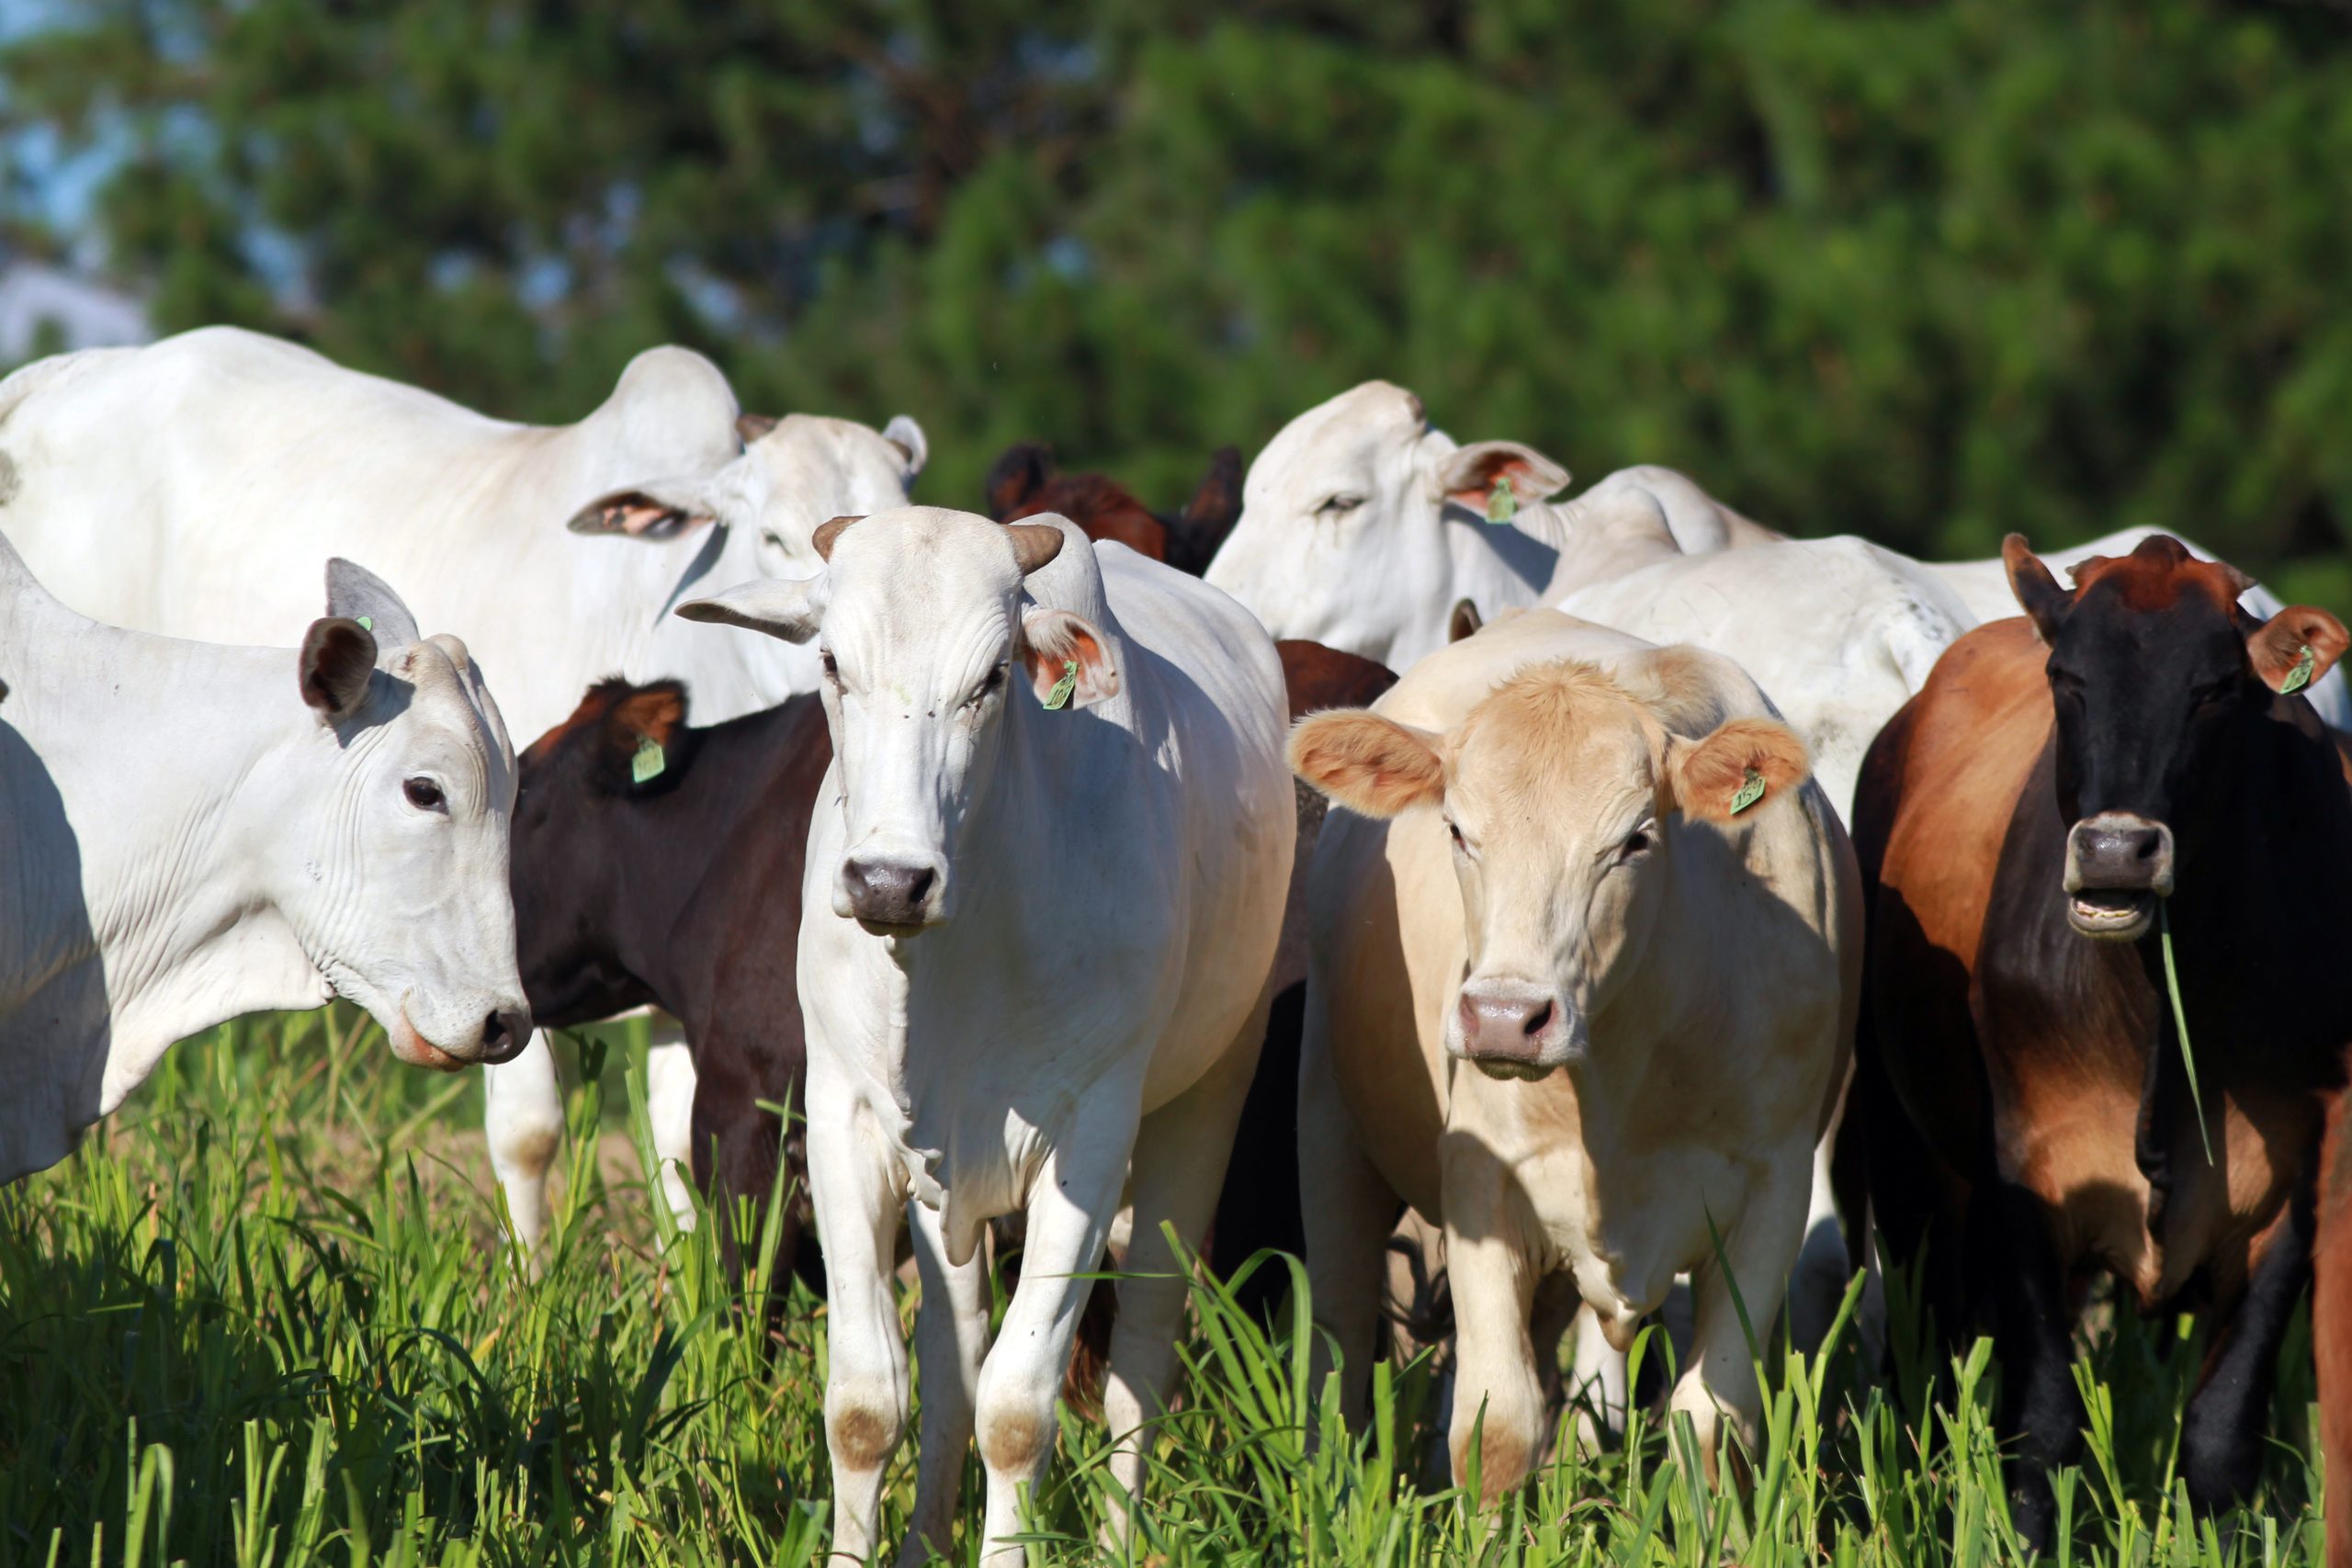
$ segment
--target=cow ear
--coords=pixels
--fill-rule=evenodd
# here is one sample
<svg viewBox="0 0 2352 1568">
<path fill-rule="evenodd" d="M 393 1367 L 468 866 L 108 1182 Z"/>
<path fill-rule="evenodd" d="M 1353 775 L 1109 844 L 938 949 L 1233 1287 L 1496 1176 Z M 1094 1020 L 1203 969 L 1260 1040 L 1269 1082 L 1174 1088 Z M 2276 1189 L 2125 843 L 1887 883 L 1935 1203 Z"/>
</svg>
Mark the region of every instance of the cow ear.
<svg viewBox="0 0 2352 1568">
<path fill-rule="evenodd" d="M 910 485 L 927 467 L 928 453 L 927 439 L 920 424 L 910 416 L 901 413 L 893 416 L 881 432 L 883 438 L 898 448 L 903 458 L 902 478 Z"/>
<path fill-rule="evenodd" d="M 675 782 L 681 769 L 676 741 L 686 722 L 687 698 L 684 686 L 677 681 L 658 681 L 629 692 L 607 710 L 604 719 L 599 770 L 603 782 L 616 793 L 628 794 Z"/>
<path fill-rule="evenodd" d="M 1448 643 L 1460 642 L 1474 635 L 1482 628 L 1484 622 L 1474 601 L 1466 597 L 1457 601 L 1450 613 L 1448 626 Z"/>
<path fill-rule="evenodd" d="M 1437 804 L 1443 796 L 1444 773 L 1439 737 L 1363 709 L 1342 709 L 1308 716 L 1293 727 L 1287 757 L 1295 774 L 1343 807 L 1367 818 L 1386 818 L 1416 807 Z"/>
<path fill-rule="evenodd" d="M 2291 681 L 2294 690 L 2301 690 L 2320 680 L 2333 668 L 2352 640 L 2341 620 L 2324 610 L 2306 605 L 2287 606 L 2247 636 L 2246 644 L 2256 675 L 2275 693 L 2286 690 Z"/>
<path fill-rule="evenodd" d="M 327 562 L 325 573 L 327 615 L 359 622 L 370 631 L 379 649 L 402 649 L 422 640 L 415 618 L 398 593 L 372 571 L 346 559 L 333 558 Z"/>
<path fill-rule="evenodd" d="M 1694 742 L 1677 737 L 1669 738 L 1666 774 L 1674 805 L 1689 818 L 1723 821 L 1792 794 L 1810 774 L 1811 763 L 1804 743 L 1784 725 L 1770 719 L 1742 717 L 1728 720 L 1703 739 Z"/>
<path fill-rule="evenodd" d="M 574 534 L 616 536 L 661 543 L 712 523 L 720 510 L 707 485 L 699 479 L 677 478 L 654 481 L 605 494 L 574 514 L 566 525 Z"/>
<path fill-rule="evenodd" d="M 313 622 L 307 629 L 298 658 L 298 679 L 303 700 L 319 713 L 322 722 L 333 723 L 350 717 L 367 702 L 378 653 L 378 640 L 357 619 L 330 615 Z"/>
<path fill-rule="evenodd" d="M 1052 461 L 1051 447 L 1043 443 L 1023 442 L 1007 448 L 993 464 L 983 485 L 991 520 L 1003 523 L 1046 482 Z"/>
<path fill-rule="evenodd" d="M 688 601 L 677 606 L 675 613 L 685 619 L 745 627 L 796 643 L 806 643 L 816 635 L 821 622 L 825 577 L 797 581 L 760 580 L 743 583 L 717 595 Z"/>
<path fill-rule="evenodd" d="M 734 423 L 734 427 L 741 442 L 748 446 L 765 436 L 775 429 L 781 422 L 777 416 L 751 413 L 740 413 Z"/>
<path fill-rule="evenodd" d="M 1446 499 L 1482 514 L 1488 513 L 1498 480 L 1510 479 L 1514 502 L 1541 502 L 1568 486 L 1571 475 L 1565 468 L 1531 447 L 1516 442 L 1487 441 L 1459 447 L 1443 458 L 1439 473 L 1440 487 Z"/>
<path fill-rule="evenodd" d="M 1118 694 L 1122 680 L 1098 629 L 1080 616 L 1062 610 L 1037 610 L 1023 618 L 1021 657 L 1037 697 L 1051 707 L 1084 707 Z"/>
<path fill-rule="evenodd" d="M 2044 563 L 2033 554 L 2023 535 L 2012 534 L 2005 537 L 2001 553 L 2014 595 L 2043 642 L 2051 642 L 2073 603 L 2075 592 L 2061 588 Z"/>
</svg>

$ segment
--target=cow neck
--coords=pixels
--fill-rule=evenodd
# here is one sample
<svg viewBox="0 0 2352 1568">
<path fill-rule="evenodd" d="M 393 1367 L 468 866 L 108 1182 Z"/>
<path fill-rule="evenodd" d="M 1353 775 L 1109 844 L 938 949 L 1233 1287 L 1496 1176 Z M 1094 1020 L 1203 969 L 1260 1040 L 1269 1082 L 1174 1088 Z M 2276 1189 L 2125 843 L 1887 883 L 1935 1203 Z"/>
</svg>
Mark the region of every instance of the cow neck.
<svg viewBox="0 0 2352 1568">
<path fill-rule="evenodd" d="M 15 689 L 0 715 L 33 743 L 62 805 L 64 819 L 51 824 L 74 866 L 52 886 L 86 920 L 87 943 L 79 959 L 103 972 L 104 1038 L 85 1042 L 106 1055 L 102 1111 L 112 1110 L 174 1042 L 250 1011 L 316 1008 L 330 998 L 326 981 L 273 902 L 262 874 L 264 847 L 283 839 L 286 772 L 347 779 L 351 771 L 310 766 L 305 754 L 334 750 L 335 739 L 293 701 L 293 651 L 234 649 L 130 633 L 83 619 L 50 600 L 35 613 L 49 624 L 43 637 L 6 638 Z M 258 724 L 251 716 L 287 712 L 287 725 Z"/>
</svg>

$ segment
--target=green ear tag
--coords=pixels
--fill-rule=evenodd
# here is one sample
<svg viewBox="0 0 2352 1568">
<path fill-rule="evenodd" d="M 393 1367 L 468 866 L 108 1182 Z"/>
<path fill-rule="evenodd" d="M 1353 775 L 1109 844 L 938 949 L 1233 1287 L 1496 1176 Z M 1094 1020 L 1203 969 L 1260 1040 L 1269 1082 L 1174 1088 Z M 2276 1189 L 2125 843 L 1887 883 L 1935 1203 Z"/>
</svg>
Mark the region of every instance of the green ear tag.
<svg viewBox="0 0 2352 1568">
<path fill-rule="evenodd" d="M 1508 474 L 1498 478 L 1490 492 L 1485 515 L 1487 523 L 1498 525 L 1510 522 L 1515 515 L 1519 504 Z"/>
<path fill-rule="evenodd" d="M 365 615 L 357 617 L 356 624 L 366 630 L 372 632 L 373 628 L 372 617 Z"/>
<path fill-rule="evenodd" d="M 1730 812 L 1736 816 L 1755 805 L 1766 794 L 1766 782 L 1762 774 L 1753 767 L 1746 771 L 1744 782 L 1732 798 Z"/>
<path fill-rule="evenodd" d="M 641 785 L 660 776 L 666 768 L 666 756 L 662 745 L 650 736 L 640 737 L 631 765 L 632 781 L 635 784 Z"/>
<path fill-rule="evenodd" d="M 2298 659 L 2279 688 L 2280 695 L 2292 694 L 2309 684 L 2315 664 L 2315 652 L 2309 645 L 2299 648 Z"/>
<path fill-rule="evenodd" d="M 1080 667 L 1078 660 L 1073 660 L 1066 661 L 1064 673 L 1051 689 L 1042 705 L 1048 710 L 1057 710 L 1066 706 L 1073 694 Z"/>
</svg>

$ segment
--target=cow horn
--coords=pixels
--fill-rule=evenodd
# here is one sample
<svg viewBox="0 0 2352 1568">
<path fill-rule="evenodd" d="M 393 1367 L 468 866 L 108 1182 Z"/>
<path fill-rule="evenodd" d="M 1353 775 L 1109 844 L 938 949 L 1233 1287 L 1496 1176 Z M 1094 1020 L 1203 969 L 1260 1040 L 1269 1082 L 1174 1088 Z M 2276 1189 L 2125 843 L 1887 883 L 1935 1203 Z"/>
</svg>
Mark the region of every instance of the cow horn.
<svg viewBox="0 0 2352 1568">
<path fill-rule="evenodd" d="M 840 536 L 848 527 L 863 519 L 864 514 L 834 516 L 818 526 L 812 536 L 813 547 L 820 558 L 828 562 Z"/>
<path fill-rule="evenodd" d="M 1044 524 L 1018 523 L 1008 526 L 1021 573 L 1024 578 L 1055 559 L 1064 542 L 1064 536 L 1058 528 Z"/>
</svg>

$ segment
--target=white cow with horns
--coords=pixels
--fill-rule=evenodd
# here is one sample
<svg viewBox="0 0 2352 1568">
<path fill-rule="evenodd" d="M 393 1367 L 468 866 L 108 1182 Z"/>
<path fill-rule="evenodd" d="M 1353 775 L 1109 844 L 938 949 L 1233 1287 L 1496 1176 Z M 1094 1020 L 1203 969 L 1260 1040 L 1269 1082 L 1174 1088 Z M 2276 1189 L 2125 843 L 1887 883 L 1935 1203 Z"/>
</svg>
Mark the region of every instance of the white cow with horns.
<svg viewBox="0 0 2352 1568">
<path fill-rule="evenodd" d="M 1134 1213 L 1103 1409 L 1119 1447 L 1113 1472 L 1131 1500 L 1141 1480 L 1144 1429 L 1172 1382 L 1186 1283 L 1163 1238 L 1163 1224 L 1195 1243 L 1211 1213 L 1259 1047 L 1295 838 L 1295 804 L 1282 756 L 1285 691 L 1275 650 L 1244 609 L 1196 581 L 1050 515 L 1005 527 L 965 513 L 913 508 L 831 522 L 815 535 L 828 568 L 809 581 L 751 584 L 679 610 L 820 647 L 834 752 L 807 855 L 798 960 L 808 1027 L 808 1161 L 829 1281 L 827 1427 L 835 1498 L 833 1552 L 862 1559 L 875 1549 L 884 1470 L 903 1432 L 910 1382 L 892 1290 L 894 1236 L 910 1214 L 923 1288 L 917 1336 L 925 1382 L 916 1516 L 907 1560 L 947 1548 L 967 1444 L 976 1433 L 988 1480 L 983 1561 L 1016 1563 L 1019 1493 L 1046 1463 L 1077 1323 L 1125 1194 Z M 1023 1274 L 992 1347 L 979 1240 L 988 1220 L 1018 1212 L 1027 1220 Z"/>
<path fill-rule="evenodd" d="M 847 421 L 796 415 L 779 421 L 742 417 L 724 374 L 693 351 L 658 346 L 636 356 L 604 405 L 573 425 L 539 428 L 490 418 L 412 387 L 343 368 L 305 348 L 239 329 L 206 328 L 141 348 L 95 350 L 39 361 L 0 382 L 0 525 L 58 597 L 84 614 L 145 631 L 219 641 L 299 640 L 313 612 L 305 585 L 329 553 L 369 561 L 405 585 L 425 623 L 454 628 L 496 674 L 507 718 L 527 740 L 564 719 L 585 685 L 608 675 L 684 678 L 709 721 L 757 711 L 817 683 L 814 658 L 788 644 L 704 636 L 665 613 L 686 592 L 816 569 L 809 535 L 829 515 L 899 504 L 926 455 L 922 432 L 903 415 L 880 433 Z M 545 1176 L 562 1131 L 561 1102 L 549 1053 L 537 1043 L 488 1078 L 488 1143 L 521 1241 L 534 1246 L 543 1224 Z M 664 1165 L 688 1157 L 694 1076 L 682 1046 L 656 1050 L 651 1117 Z M 689 1202 L 670 1174 L 672 1203 Z"/>
<path fill-rule="evenodd" d="M 422 637 L 401 601 L 372 575 L 340 559 L 328 565 L 327 614 L 304 630 L 299 651 L 182 642 L 95 623 L 59 604 L 0 541 L 0 660 L 12 687 L 0 716 L 0 863 L 7 867 L 0 949 L 0 1180 L 12 1180 L 64 1158 L 77 1133 L 117 1107 L 175 1041 L 248 1011 L 313 1008 L 340 994 L 369 1010 L 403 1062 L 447 1069 L 511 1056 L 530 1034 L 515 956 L 507 855 L 516 764 L 498 712 L 460 641 Z"/>
</svg>

